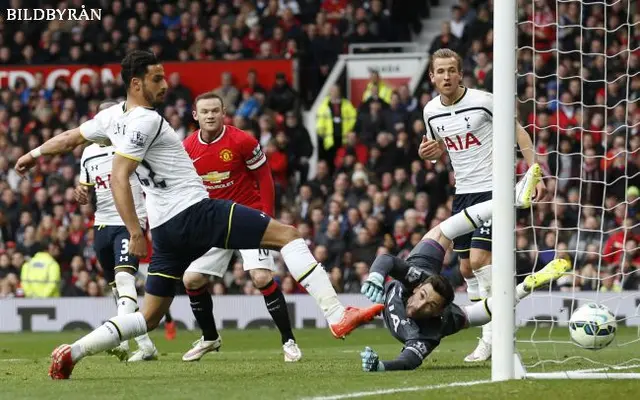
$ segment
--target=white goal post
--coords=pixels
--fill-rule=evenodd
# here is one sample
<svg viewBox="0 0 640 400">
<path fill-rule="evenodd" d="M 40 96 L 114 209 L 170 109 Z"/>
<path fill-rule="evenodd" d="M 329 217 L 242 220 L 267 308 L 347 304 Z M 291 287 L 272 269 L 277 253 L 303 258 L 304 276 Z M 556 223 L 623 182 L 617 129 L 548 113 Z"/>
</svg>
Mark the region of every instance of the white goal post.
<svg viewBox="0 0 640 400">
<path fill-rule="evenodd" d="M 492 243 L 501 245 L 492 247 L 492 289 L 493 305 L 492 316 L 493 332 L 501 334 L 494 336 L 492 351 L 492 381 L 501 381 L 515 378 L 514 356 L 515 352 L 515 291 L 514 287 L 515 265 L 515 239 L 514 235 L 515 215 L 513 190 L 515 179 L 514 171 L 515 161 L 515 129 L 516 119 L 515 106 L 516 86 L 515 82 L 517 45 L 516 40 L 516 0 L 494 0 L 494 7 L 494 82 L 494 106 L 493 196 L 493 209 L 501 211 L 493 213 Z"/>
<path fill-rule="evenodd" d="M 516 80 L 518 76 L 518 7 L 524 4 L 516 0 L 494 0 L 493 86 L 494 102 L 493 198 L 494 208 L 492 230 L 492 287 L 493 307 L 492 311 L 493 339 L 491 369 L 491 381 L 502 381 L 516 379 L 640 379 L 640 329 L 631 333 L 633 338 L 620 343 L 614 341 L 609 348 L 589 353 L 585 350 L 577 350 L 569 341 L 569 328 L 552 317 L 545 321 L 529 320 L 537 330 L 562 331 L 562 337 L 558 339 L 550 334 L 544 339 L 534 340 L 534 333 L 529 341 L 521 341 L 537 346 L 545 345 L 562 347 L 560 352 L 553 346 L 555 359 L 547 360 L 548 354 L 539 352 L 537 347 L 531 353 L 541 361 L 534 364 L 528 371 L 518 350 L 520 340 L 516 340 L 516 326 L 522 326 L 522 321 L 516 321 L 515 298 L 516 257 L 518 250 L 516 243 L 516 213 L 514 205 L 514 195 L 516 156 L 515 128 L 517 119 L 518 86 Z M 555 29 L 556 37 L 548 49 L 540 50 L 531 45 L 532 56 L 545 53 L 556 59 L 556 70 L 541 78 L 547 78 L 552 75 L 551 81 L 555 80 L 557 95 L 556 103 L 558 107 L 568 104 L 561 101 L 559 87 L 563 84 L 568 84 L 570 79 L 580 81 L 579 97 L 570 104 L 582 118 L 593 117 L 595 103 L 585 103 L 584 98 L 587 84 L 596 82 L 604 87 L 604 104 L 598 103 L 604 114 L 604 122 L 602 130 L 604 154 L 588 155 L 583 151 L 583 143 L 578 140 L 579 153 L 574 153 L 579 160 L 581 169 L 586 159 L 597 160 L 598 164 L 609 162 L 609 139 L 625 136 L 624 163 L 640 155 L 639 150 L 627 150 L 634 135 L 640 135 L 638 128 L 639 122 L 630 119 L 629 103 L 635 103 L 634 107 L 640 107 L 640 101 L 630 99 L 630 88 L 632 81 L 640 76 L 640 69 L 630 68 L 631 58 L 636 57 L 640 49 L 632 36 L 640 27 L 636 0 L 594 0 L 574 2 L 579 8 L 579 24 L 569 26 L 578 31 L 580 44 L 577 49 L 567 50 L 558 45 L 560 29 L 568 29 L 569 25 L 561 26 L 558 9 L 569 5 L 573 0 L 554 0 L 556 4 L 555 21 L 530 21 L 533 31 L 538 27 Z M 627 211 L 631 208 L 626 197 L 612 208 L 606 202 L 608 178 L 605 166 L 602 178 L 597 183 L 603 185 L 602 203 L 594 204 L 585 203 L 582 198 L 582 185 L 587 179 L 581 171 L 578 177 L 558 178 L 558 167 L 549 174 L 556 180 L 579 180 L 579 198 L 572 203 L 567 199 L 563 205 L 572 205 L 578 209 L 577 226 L 569 227 L 578 232 L 578 240 L 582 229 L 580 216 L 584 209 L 597 209 L 601 221 L 599 229 L 600 238 L 598 251 L 591 253 L 587 250 L 569 249 L 560 250 L 558 246 L 559 231 L 565 228 L 556 226 L 552 228 L 537 226 L 533 221 L 529 227 L 535 234 L 536 229 L 556 230 L 555 246 L 551 248 L 556 256 L 559 251 L 580 253 L 596 257 L 597 275 L 588 278 L 598 282 L 593 297 L 598 301 L 604 301 L 600 294 L 605 279 L 604 242 L 615 229 L 604 228 L 605 213 L 613 213 L 621 203 Z M 580 73 L 575 76 L 560 76 L 558 67 L 561 56 L 577 54 L 579 50 L 580 70 L 590 67 L 586 56 L 602 56 L 605 62 L 604 77 L 588 79 Z M 604 46 L 600 54 L 587 49 L 583 50 L 583 36 L 597 30 L 603 31 Z M 565 292 L 549 291 L 541 294 L 550 297 L 566 297 L 572 308 L 581 297 L 575 276 L 571 285 Z M 619 21 L 620 27 L 606 28 L 609 22 L 607 11 L 617 5 L 627 9 L 627 19 Z M 628 34 L 626 46 L 618 45 L 614 54 L 607 53 L 607 40 L 611 33 L 617 34 L 620 29 Z M 583 9 L 594 6 L 601 6 L 604 14 L 602 26 L 596 26 L 583 15 Z M 612 130 L 607 127 L 607 119 L 622 103 L 624 110 L 623 121 Z M 624 83 L 620 100 L 608 104 L 609 85 L 617 81 Z M 618 316 L 616 306 L 610 309 L 616 317 L 619 325 L 626 326 L 629 319 L 640 318 L 640 303 L 636 301 L 636 308 L 633 315 Z M 607 76 L 608 68 L 607 63 L 611 60 L 620 64 L 626 60 L 626 72 Z M 625 361 L 597 361 L 614 347 L 618 348 Z M 629 168 L 626 163 L 622 179 L 626 179 L 625 196 L 628 196 L 629 182 L 639 174 L 629 176 Z M 624 249 L 619 269 L 622 280 L 635 272 L 627 272 L 623 266 L 626 253 Z M 549 371 L 537 372 L 534 367 L 546 363 L 554 365 Z M 556 125 L 558 140 L 554 143 L 558 158 L 560 157 L 560 127 Z M 578 128 L 582 135 L 592 132 L 581 119 Z M 537 99 L 534 93 L 533 131 L 537 132 L 536 121 Z M 542 2 L 535 0 L 525 0 L 534 8 Z M 555 191 L 551 190 L 549 195 L 552 199 L 559 194 L 554 182 Z M 630 293 L 622 291 L 618 293 L 621 300 Z M 532 72 L 534 83 L 537 78 L 535 65 Z M 622 217 L 625 223 L 629 214 L 626 210 Z M 554 218 L 556 224 L 560 213 L 556 211 Z M 625 52 L 627 58 L 615 59 Z M 541 246 L 537 242 L 533 247 L 539 250 Z M 640 223 L 636 222 L 633 228 L 640 228 Z M 626 243 L 627 237 L 625 232 L 623 247 Z M 640 271 L 640 265 L 631 265 L 636 268 Z M 620 128 L 625 134 L 616 133 Z M 539 304 L 542 308 L 545 304 L 540 300 Z M 635 207 L 640 208 L 639 199 Z M 548 97 L 548 103 L 555 100 Z M 637 347 L 623 347 L 632 344 Z M 620 155 L 614 151 L 613 157 Z"/>
</svg>

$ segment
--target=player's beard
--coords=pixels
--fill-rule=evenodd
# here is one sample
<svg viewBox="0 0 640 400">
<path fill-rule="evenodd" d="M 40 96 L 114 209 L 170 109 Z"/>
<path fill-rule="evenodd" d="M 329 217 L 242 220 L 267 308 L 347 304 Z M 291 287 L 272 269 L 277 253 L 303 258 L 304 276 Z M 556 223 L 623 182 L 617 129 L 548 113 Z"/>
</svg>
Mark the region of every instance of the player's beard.
<svg viewBox="0 0 640 400">
<path fill-rule="evenodd" d="M 145 84 L 143 82 L 142 89 L 142 93 L 144 98 L 148 103 L 151 107 L 157 107 L 161 105 L 162 105 L 164 96 L 160 99 L 156 96 L 149 90 L 147 88 Z"/>
</svg>

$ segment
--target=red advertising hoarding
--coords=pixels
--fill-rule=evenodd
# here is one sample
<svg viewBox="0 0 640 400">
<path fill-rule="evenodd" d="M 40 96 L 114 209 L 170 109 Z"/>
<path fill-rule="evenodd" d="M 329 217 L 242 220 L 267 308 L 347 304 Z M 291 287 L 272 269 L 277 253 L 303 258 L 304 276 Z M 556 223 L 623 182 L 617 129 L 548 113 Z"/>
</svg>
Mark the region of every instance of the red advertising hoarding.
<svg viewBox="0 0 640 400">
<path fill-rule="evenodd" d="M 172 73 L 176 72 L 180 74 L 182 84 L 189 88 L 194 96 L 207 91 L 212 90 L 220 86 L 222 72 L 229 72 L 233 75 L 235 86 L 242 86 L 246 84 L 246 78 L 249 70 L 253 69 L 257 72 L 259 83 L 267 89 L 271 88 L 275 80 L 276 73 L 280 72 L 284 73 L 288 81 L 293 85 L 293 60 L 254 60 L 230 61 L 167 62 L 163 64 L 167 80 Z M 21 65 L 0 67 L 0 88 L 13 87 L 17 79 L 24 78 L 29 86 L 35 83 L 34 74 L 41 71 L 44 75 L 46 88 L 52 88 L 58 78 L 62 77 L 68 80 L 71 86 L 77 91 L 82 83 L 90 81 L 93 76 L 99 76 L 103 83 L 116 80 L 120 72 L 120 64 L 106 64 L 101 66 L 81 65 Z"/>
</svg>

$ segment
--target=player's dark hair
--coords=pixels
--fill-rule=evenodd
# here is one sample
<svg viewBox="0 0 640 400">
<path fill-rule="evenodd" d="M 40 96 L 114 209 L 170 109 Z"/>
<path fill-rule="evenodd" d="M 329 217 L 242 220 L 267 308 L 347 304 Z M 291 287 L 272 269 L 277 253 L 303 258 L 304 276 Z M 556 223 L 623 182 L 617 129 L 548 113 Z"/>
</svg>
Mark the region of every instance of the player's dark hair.
<svg viewBox="0 0 640 400">
<path fill-rule="evenodd" d="M 458 53 L 448 48 L 442 48 L 433 53 L 429 61 L 429 72 L 434 73 L 434 60 L 441 58 L 454 58 L 457 63 L 458 72 L 462 73 L 462 59 Z"/>
<path fill-rule="evenodd" d="M 117 104 L 119 104 L 115 101 L 110 100 L 106 100 L 101 103 L 100 103 L 98 107 L 98 111 L 102 111 Z"/>
<path fill-rule="evenodd" d="M 221 96 L 218 95 L 211 91 L 200 94 L 196 97 L 194 101 L 194 108 L 197 109 L 197 105 L 198 101 L 203 100 L 212 99 L 216 99 L 220 101 L 222 108 L 224 108 L 224 102 Z"/>
<path fill-rule="evenodd" d="M 155 54 L 149 51 L 141 50 L 133 50 L 126 55 L 121 62 L 121 75 L 125 86 L 125 90 L 128 90 L 132 79 L 137 78 L 143 79 L 148 71 L 148 67 L 153 65 L 160 64 Z"/>
<path fill-rule="evenodd" d="M 445 301 L 445 307 L 452 303 L 455 297 L 454 290 L 448 279 L 441 275 L 432 275 L 423 283 L 430 283 L 432 286 L 435 292 L 442 296 Z"/>
</svg>

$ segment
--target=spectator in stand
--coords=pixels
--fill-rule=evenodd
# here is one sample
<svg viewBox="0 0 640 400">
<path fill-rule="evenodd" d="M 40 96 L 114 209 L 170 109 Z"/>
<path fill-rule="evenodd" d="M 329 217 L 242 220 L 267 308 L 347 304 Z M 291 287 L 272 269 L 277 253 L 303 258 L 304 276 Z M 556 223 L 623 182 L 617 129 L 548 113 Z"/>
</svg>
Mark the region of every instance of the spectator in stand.
<svg viewBox="0 0 640 400">
<path fill-rule="evenodd" d="M 232 80 L 233 80 L 232 76 L 230 72 L 223 72 L 221 75 L 221 85 L 212 92 L 221 97 L 224 103 L 226 109 L 228 113 L 232 115 L 235 114 L 236 110 L 240 97 L 240 93 L 238 89 L 233 84 Z"/>
</svg>

